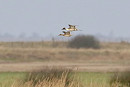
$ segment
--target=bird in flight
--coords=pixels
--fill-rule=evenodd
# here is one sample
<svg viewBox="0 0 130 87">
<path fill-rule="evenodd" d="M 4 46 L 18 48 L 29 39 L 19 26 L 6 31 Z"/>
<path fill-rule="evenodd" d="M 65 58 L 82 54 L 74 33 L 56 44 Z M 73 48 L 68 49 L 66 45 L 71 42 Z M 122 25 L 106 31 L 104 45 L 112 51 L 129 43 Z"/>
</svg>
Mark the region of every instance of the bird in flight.
<svg viewBox="0 0 130 87">
<path fill-rule="evenodd" d="M 65 27 L 61 30 L 67 30 L 65 31 L 67 32 L 63 31 L 64 34 L 59 34 L 59 36 L 64 36 L 68 37 L 72 36 L 70 33 L 70 32 L 75 31 L 82 31 L 76 28 L 77 25 L 72 25 L 68 24 L 69 28 L 65 28 Z"/>
<path fill-rule="evenodd" d="M 65 27 L 61 30 L 73 31 L 81 31 L 75 27 L 78 25 L 70 25 L 69 23 L 69 28 L 65 28 Z"/>
<path fill-rule="evenodd" d="M 64 36 L 68 37 L 72 36 L 70 33 L 70 31 L 65 32 L 65 31 L 62 32 L 65 34 L 59 34 L 59 36 Z"/>
</svg>

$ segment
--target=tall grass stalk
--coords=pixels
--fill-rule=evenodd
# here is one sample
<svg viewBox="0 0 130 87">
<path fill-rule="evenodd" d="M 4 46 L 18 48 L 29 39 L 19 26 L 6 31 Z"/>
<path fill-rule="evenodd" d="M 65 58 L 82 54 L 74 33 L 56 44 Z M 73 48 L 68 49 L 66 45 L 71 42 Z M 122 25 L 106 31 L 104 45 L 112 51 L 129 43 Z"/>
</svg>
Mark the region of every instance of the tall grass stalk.
<svg viewBox="0 0 130 87">
<path fill-rule="evenodd" d="M 53 76 L 49 75 L 51 76 L 48 75 L 48 77 L 46 76 L 45 78 L 43 75 L 42 79 L 40 78 L 39 80 L 37 76 L 34 80 L 34 78 L 30 79 L 27 80 L 29 81 L 23 82 L 25 81 L 21 82 L 16 82 L 10 86 L 13 87 L 81 87 L 81 85 L 79 81 L 75 80 L 75 78 L 68 78 L 69 72 L 70 71 L 65 71 L 61 73 L 61 77 L 56 78 L 53 74 Z"/>
</svg>

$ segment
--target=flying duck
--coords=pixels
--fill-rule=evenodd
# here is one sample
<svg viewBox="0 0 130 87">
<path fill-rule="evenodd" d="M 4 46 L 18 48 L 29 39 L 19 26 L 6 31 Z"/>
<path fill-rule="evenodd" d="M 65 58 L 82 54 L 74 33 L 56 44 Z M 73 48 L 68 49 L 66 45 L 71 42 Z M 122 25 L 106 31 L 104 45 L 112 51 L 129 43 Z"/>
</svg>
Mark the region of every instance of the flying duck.
<svg viewBox="0 0 130 87">
<path fill-rule="evenodd" d="M 64 36 L 68 37 L 72 36 L 70 33 L 70 31 L 65 32 L 65 31 L 62 32 L 65 34 L 59 34 L 59 36 Z"/>
<path fill-rule="evenodd" d="M 77 30 L 76 25 L 69 25 L 69 28 L 63 28 L 62 30 L 74 31 L 78 31 L 78 28 Z"/>
</svg>

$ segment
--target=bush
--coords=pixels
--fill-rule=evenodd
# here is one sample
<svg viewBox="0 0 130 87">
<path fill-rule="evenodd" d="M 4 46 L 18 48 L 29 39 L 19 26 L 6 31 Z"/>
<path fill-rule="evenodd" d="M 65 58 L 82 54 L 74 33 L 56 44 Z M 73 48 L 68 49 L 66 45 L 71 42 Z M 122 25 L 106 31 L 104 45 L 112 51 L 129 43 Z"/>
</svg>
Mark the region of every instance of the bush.
<svg viewBox="0 0 130 87">
<path fill-rule="evenodd" d="M 99 42 L 94 36 L 88 35 L 89 36 L 84 35 L 80 35 L 78 36 L 77 36 L 69 41 L 69 42 L 68 46 L 72 48 L 94 48 L 95 49 L 100 48 L 100 46 Z"/>
<path fill-rule="evenodd" d="M 121 87 L 123 87 L 125 84 L 126 87 L 130 87 L 130 72 L 126 71 L 124 72 L 116 73 L 111 77 L 110 82 L 111 85 L 116 84 L 120 84 Z"/>
</svg>

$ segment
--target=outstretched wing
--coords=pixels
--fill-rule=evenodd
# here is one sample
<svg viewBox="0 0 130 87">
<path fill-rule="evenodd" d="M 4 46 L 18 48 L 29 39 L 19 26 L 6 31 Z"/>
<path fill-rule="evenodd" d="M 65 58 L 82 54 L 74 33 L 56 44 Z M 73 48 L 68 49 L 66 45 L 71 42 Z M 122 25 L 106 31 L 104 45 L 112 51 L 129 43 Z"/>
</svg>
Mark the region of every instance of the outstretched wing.
<svg viewBox="0 0 130 87">
<path fill-rule="evenodd" d="M 64 34 L 67 34 L 65 33 L 67 32 L 63 31 Z"/>
<path fill-rule="evenodd" d="M 65 33 L 68 35 L 70 35 L 70 31 L 69 31 Z"/>
<path fill-rule="evenodd" d="M 71 29 L 75 29 L 75 25 L 69 25 L 70 30 Z"/>
</svg>

